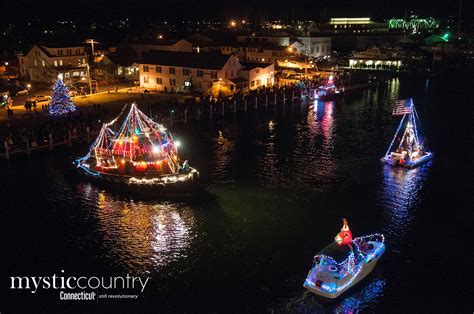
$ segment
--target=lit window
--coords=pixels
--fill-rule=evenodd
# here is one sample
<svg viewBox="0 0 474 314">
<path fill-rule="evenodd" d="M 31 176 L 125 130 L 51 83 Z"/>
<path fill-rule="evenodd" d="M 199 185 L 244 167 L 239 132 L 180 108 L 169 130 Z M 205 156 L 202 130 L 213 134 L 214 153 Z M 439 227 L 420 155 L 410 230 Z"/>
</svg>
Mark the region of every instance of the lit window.
<svg viewBox="0 0 474 314">
<path fill-rule="evenodd" d="M 59 65 L 62 66 L 63 66 L 63 61 L 61 60 L 59 60 Z"/>
<path fill-rule="evenodd" d="M 57 67 L 58 65 L 57 60 L 54 60 L 54 66 Z"/>
<path fill-rule="evenodd" d="M 148 84 L 149 82 L 149 77 L 148 76 L 144 76 L 143 78 L 143 82 L 144 84 Z"/>
<path fill-rule="evenodd" d="M 156 82 L 158 85 L 162 85 L 162 78 L 158 78 L 157 77 Z"/>
<path fill-rule="evenodd" d="M 144 65 L 143 68 L 143 72 L 149 72 L 149 66 L 148 65 Z"/>
</svg>

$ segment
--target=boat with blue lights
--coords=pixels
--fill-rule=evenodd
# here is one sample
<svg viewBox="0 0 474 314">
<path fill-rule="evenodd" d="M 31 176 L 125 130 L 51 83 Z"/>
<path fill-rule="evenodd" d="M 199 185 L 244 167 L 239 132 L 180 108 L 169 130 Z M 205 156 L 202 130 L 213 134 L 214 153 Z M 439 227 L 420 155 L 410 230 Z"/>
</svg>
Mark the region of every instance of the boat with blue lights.
<svg viewBox="0 0 474 314">
<path fill-rule="evenodd" d="M 380 159 L 384 163 L 393 166 L 399 166 L 407 168 L 413 168 L 423 164 L 429 161 L 433 158 L 433 154 L 428 147 L 426 139 L 422 137 L 420 130 L 421 130 L 421 126 L 418 115 L 412 98 L 409 99 L 399 100 L 395 102 L 392 114 L 395 116 L 402 116 L 399 126 L 385 155 Z"/>
<path fill-rule="evenodd" d="M 375 234 L 359 237 L 352 239 L 352 234 L 349 228 L 347 220 L 343 218 L 343 226 L 333 242 L 325 247 L 319 254 L 314 257 L 312 267 L 308 274 L 303 286 L 310 291 L 322 297 L 333 299 L 338 297 L 363 279 L 372 271 L 385 250 L 384 237 L 382 234 Z"/>
<path fill-rule="evenodd" d="M 336 86 L 335 81 L 333 75 L 330 75 L 328 79 L 326 81 L 324 85 L 318 87 L 314 92 L 314 99 L 317 100 L 331 100 L 342 96 L 344 92 L 344 90 Z"/>
<path fill-rule="evenodd" d="M 200 175 L 196 169 L 190 167 L 187 160 L 182 162 L 178 155 L 179 142 L 174 140 L 170 132 L 162 125 L 155 122 L 138 109 L 136 104 L 132 104 L 126 117 L 115 132 L 114 126 L 125 112 L 126 105 L 118 117 L 111 121 L 103 124 L 98 136 L 85 156 L 77 159 L 73 163 L 79 173 L 92 180 L 107 184 L 112 187 L 126 187 L 131 190 L 141 192 L 150 192 L 162 194 L 170 194 L 191 192 Z"/>
</svg>

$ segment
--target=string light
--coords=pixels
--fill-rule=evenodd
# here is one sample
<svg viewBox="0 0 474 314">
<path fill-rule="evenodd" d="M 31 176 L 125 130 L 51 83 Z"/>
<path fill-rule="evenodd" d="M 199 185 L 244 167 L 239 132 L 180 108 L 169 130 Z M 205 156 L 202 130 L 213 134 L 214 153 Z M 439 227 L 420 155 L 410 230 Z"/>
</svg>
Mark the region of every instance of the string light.
<svg viewBox="0 0 474 314">
<path fill-rule="evenodd" d="M 119 180 L 122 176 L 129 184 L 164 184 L 192 180 L 200 174 L 196 170 L 189 167 L 186 160 L 180 167 L 177 147 L 181 145 L 179 141 L 174 142 L 171 133 L 160 124 L 155 122 L 141 112 L 133 102 L 127 115 L 116 133 L 110 127 L 117 122 L 119 117 L 124 113 L 125 105 L 118 117 L 107 123 L 103 124 L 98 136 L 85 156 L 77 159 L 75 163 L 77 167 L 94 176 L 112 175 Z"/>
<path fill-rule="evenodd" d="M 313 288 L 319 288 L 326 292 L 334 294 L 342 291 L 351 285 L 361 272 L 363 268 L 363 265 L 369 262 L 375 257 L 380 255 L 385 250 L 384 242 L 385 240 L 383 234 L 376 234 L 378 233 L 356 238 L 351 242 L 356 248 L 356 252 L 358 252 L 358 257 L 356 258 L 353 249 L 344 261 L 337 263 L 332 257 L 322 254 L 314 256 L 314 260 L 319 262 L 318 264 L 322 262 L 326 265 L 332 265 L 337 267 L 337 269 L 342 269 L 343 274 L 342 279 L 346 276 L 350 276 L 349 280 L 342 284 L 337 286 L 335 282 L 323 283 L 318 287 L 308 277 L 305 281 L 305 286 Z M 368 254 L 364 255 L 360 249 L 358 243 L 367 242 L 376 238 L 381 245 L 377 246 L 373 251 Z M 318 265 L 313 266 L 318 268 Z"/>
<path fill-rule="evenodd" d="M 49 107 L 49 113 L 53 115 L 62 115 L 70 113 L 75 111 L 76 107 L 70 98 L 68 89 L 60 77 L 55 83 L 53 89 L 51 96 L 51 103 Z"/>
</svg>

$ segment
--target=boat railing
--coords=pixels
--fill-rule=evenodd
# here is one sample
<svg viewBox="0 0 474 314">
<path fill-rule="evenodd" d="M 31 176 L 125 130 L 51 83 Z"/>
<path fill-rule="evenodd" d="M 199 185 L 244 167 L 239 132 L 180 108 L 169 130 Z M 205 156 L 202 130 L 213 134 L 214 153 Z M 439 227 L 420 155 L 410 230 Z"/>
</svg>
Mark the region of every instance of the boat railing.
<svg viewBox="0 0 474 314">
<path fill-rule="evenodd" d="M 384 243 L 385 239 L 383 234 L 379 234 L 378 233 L 374 234 L 358 237 L 353 240 L 356 244 L 359 244 L 363 242 L 379 242 Z"/>
</svg>

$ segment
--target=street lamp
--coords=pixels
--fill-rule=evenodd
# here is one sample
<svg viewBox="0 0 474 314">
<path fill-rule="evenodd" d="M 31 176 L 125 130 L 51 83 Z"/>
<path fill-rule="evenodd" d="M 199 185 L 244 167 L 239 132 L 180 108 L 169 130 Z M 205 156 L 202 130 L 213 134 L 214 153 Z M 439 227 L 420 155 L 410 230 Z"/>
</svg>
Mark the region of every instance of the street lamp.
<svg viewBox="0 0 474 314">
<path fill-rule="evenodd" d="M 5 66 L 8 66 L 10 64 L 7 62 L 5 62 Z"/>
<path fill-rule="evenodd" d="M 94 44 L 98 44 L 100 42 L 98 42 L 93 39 L 88 39 L 84 42 L 91 44 L 92 56 L 93 58 L 94 54 Z"/>
<path fill-rule="evenodd" d="M 219 97 L 221 94 L 221 86 L 222 78 L 219 78 Z"/>
<path fill-rule="evenodd" d="M 27 94 L 29 94 L 31 88 L 31 84 L 27 84 Z"/>
</svg>

